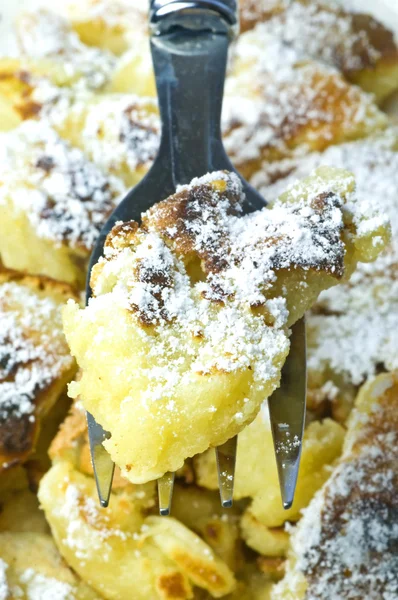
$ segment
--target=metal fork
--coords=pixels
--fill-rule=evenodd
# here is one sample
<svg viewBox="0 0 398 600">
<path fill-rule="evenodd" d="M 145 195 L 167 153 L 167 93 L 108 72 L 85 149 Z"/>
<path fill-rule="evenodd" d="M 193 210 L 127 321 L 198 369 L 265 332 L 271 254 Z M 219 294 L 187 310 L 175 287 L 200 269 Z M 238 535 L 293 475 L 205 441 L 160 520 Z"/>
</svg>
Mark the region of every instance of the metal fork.
<svg viewBox="0 0 398 600">
<path fill-rule="evenodd" d="M 87 303 L 91 295 L 89 280 L 91 268 L 102 254 L 106 237 L 117 221 L 140 220 L 142 214 L 157 202 L 174 193 L 177 185 L 189 183 L 193 178 L 215 170 L 235 171 L 225 152 L 221 139 L 220 120 L 229 42 L 237 29 L 237 9 L 235 0 L 197 0 L 193 1 L 165 0 L 152 0 L 150 8 L 151 50 L 156 80 L 162 126 L 161 142 L 157 156 L 151 169 L 140 183 L 132 189 L 111 215 L 101 232 L 90 261 L 86 292 Z M 294 455 L 287 470 L 282 465 L 288 463 L 288 457 L 281 452 L 278 423 L 285 423 L 301 442 L 305 402 L 305 392 L 300 384 L 295 395 L 293 381 L 290 377 L 288 389 L 294 392 L 286 398 L 284 380 L 278 394 L 278 402 L 271 400 L 269 405 L 284 505 L 291 505 L 299 461 L 299 446 L 294 446 Z M 115 465 L 101 443 L 109 436 L 88 412 L 87 417 L 92 462 L 101 506 L 108 505 Z M 225 507 L 232 506 L 237 441 L 235 437 L 216 449 L 221 504 Z M 175 474 L 167 472 L 158 482 L 159 507 L 161 515 L 169 515 Z M 305 356 L 299 343 L 302 338 L 303 324 L 294 329 L 293 338 L 298 340 L 293 362 L 287 361 L 286 374 L 290 365 L 305 372 Z M 246 181 L 241 178 L 247 200 L 246 213 L 261 208 L 267 203 Z"/>
</svg>

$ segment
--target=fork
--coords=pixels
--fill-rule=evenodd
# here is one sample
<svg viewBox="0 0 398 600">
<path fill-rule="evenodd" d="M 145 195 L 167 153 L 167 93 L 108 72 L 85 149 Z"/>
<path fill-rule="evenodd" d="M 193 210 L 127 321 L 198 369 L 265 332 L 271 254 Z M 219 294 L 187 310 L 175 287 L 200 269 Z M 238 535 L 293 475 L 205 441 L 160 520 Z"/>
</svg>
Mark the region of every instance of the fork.
<svg viewBox="0 0 398 600">
<path fill-rule="evenodd" d="M 160 146 L 153 165 L 142 181 L 132 189 L 114 211 L 101 231 L 90 260 L 86 292 L 87 304 L 91 295 L 89 280 L 91 270 L 102 254 L 106 237 L 116 222 L 131 220 L 140 221 L 141 215 L 157 202 L 174 193 L 177 185 L 189 183 L 193 178 L 215 170 L 235 171 L 225 152 L 222 142 L 220 124 L 223 93 L 229 44 L 237 30 L 237 8 L 235 0 L 151 0 L 149 18 L 151 30 L 150 44 L 155 74 L 162 126 Z M 284 508 L 289 508 L 292 504 L 298 471 L 305 410 L 305 337 L 304 320 L 292 327 L 292 350 L 285 364 L 281 386 L 268 402 Z M 87 412 L 88 430 L 93 468 L 100 502 L 103 507 L 108 505 L 112 483 L 114 464 L 102 444 L 109 435 L 95 420 L 91 414 Z M 232 507 L 237 441 L 237 436 L 215 449 L 221 502 L 223 507 Z M 169 515 L 173 489 L 174 473 L 166 473 L 158 482 L 159 510 L 161 515 Z M 267 202 L 240 176 L 246 197 L 245 213 L 264 207 Z"/>
</svg>

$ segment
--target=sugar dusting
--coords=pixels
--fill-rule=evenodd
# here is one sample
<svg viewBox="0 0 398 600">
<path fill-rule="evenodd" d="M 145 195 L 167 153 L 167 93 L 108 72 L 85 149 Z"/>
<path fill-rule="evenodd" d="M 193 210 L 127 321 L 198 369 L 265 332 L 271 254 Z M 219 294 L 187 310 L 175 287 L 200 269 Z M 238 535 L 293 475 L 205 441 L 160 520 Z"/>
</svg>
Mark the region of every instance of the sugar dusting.
<svg viewBox="0 0 398 600">
<path fill-rule="evenodd" d="M 57 244 L 66 244 L 72 247 L 79 246 L 88 250 L 92 248 L 103 224 L 124 191 L 124 186 L 120 180 L 112 176 L 107 176 L 95 165 L 89 161 L 79 149 L 72 147 L 60 138 L 50 126 L 44 122 L 26 121 L 15 130 L 0 135 L 0 170 L 3 182 L 0 192 L 0 203 L 7 203 L 11 200 L 17 209 L 25 212 L 37 235 L 53 241 Z"/>
<path fill-rule="evenodd" d="M 372 97 L 353 86 L 348 85 L 334 68 L 305 56 L 294 44 L 286 43 L 272 20 L 258 25 L 238 38 L 233 53 L 231 73 L 226 82 L 226 95 L 223 110 L 223 126 L 226 149 L 237 165 L 245 165 L 248 161 L 259 160 L 264 154 L 272 160 L 281 156 L 306 153 L 312 148 L 325 147 L 353 131 L 361 129 L 361 136 L 385 123 L 385 118 L 374 105 Z"/>
<path fill-rule="evenodd" d="M 367 264 L 359 263 L 357 269 L 349 282 L 322 293 L 317 305 L 307 319 L 310 338 L 308 365 L 315 373 L 329 368 L 336 373 L 343 376 L 344 380 L 358 385 L 365 379 L 375 374 L 380 365 L 389 370 L 398 369 L 398 282 L 397 278 L 398 260 L 398 154 L 395 150 L 398 134 L 396 129 L 392 128 L 378 137 L 331 147 L 322 154 L 313 154 L 299 160 L 287 160 L 271 165 L 253 178 L 253 184 L 259 186 L 267 199 L 272 200 L 290 183 L 305 176 L 318 166 L 330 164 L 346 168 L 353 172 L 356 180 L 358 198 L 364 211 L 376 225 L 371 213 L 376 209 L 392 223 L 392 242 L 387 251 L 374 262 Z M 288 172 L 292 173 L 273 184 L 273 178 Z M 325 388 L 325 394 L 329 397 L 329 391 Z"/>
<path fill-rule="evenodd" d="M 9 589 L 7 579 L 7 571 L 8 567 L 7 563 L 0 558 L 0 600 L 7 600 L 9 597 Z"/>
<path fill-rule="evenodd" d="M 21 581 L 26 587 L 26 592 L 27 600 L 74 600 L 76 597 L 72 586 L 65 582 L 49 577 L 37 572 L 34 569 L 30 568 L 25 570 L 21 576 Z"/>
<path fill-rule="evenodd" d="M 93 554 L 100 552 L 103 560 L 105 561 L 109 560 L 108 554 L 111 550 L 111 545 L 108 544 L 107 539 L 116 537 L 124 541 L 128 539 L 133 539 L 135 535 L 129 532 L 125 532 L 121 529 L 116 527 L 110 527 L 110 517 L 98 508 L 98 502 L 90 496 L 85 495 L 79 487 L 68 481 L 65 493 L 65 502 L 58 509 L 61 517 L 67 520 L 66 534 L 62 541 L 67 546 L 72 549 L 78 559 L 83 562 L 91 558 Z M 82 533 L 81 521 L 82 516 L 90 528 L 90 544 L 88 544 Z"/>
<path fill-rule="evenodd" d="M 0 600 L 8 600 L 11 598 L 17 598 L 26 597 L 26 600 L 75 600 L 76 596 L 74 592 L 74 588 L 68 583 L 56 579 L 52 577 L 48 577 L 30 567 L 20 574 L 19 580 L 24 589 L 19 585 L 15 585 L 9 586 L 7 580 L 7 571 L 10 566 L 0 558 Z"/>
<path fill-rule="evenodd" d="M 386 406 L 380 406 L 378 399 L 374 397 L 374 405 L 369 415 L 361 414 L 357 416 L 358 422 L 353 422 L 359 433 L 354 434 L 354 441 L 346 448 L 343 459 L 323 488 L 311 502 L 292 537 L 292 547 L 296 560 L 293 573 L 301 572 L 305 575 L 308 585 L 305 600 L 322 600 L 327 597 L 336 598 L 366 598 L 370 600 L 396 600 L 398 587 L 398 522 L 397 518 L 398 510 L 397 494 L 398 484 L 398 436 L 396 430 L 395 400 L 388 398 Z M 290 582 L 290 572 L 285 583 Z"/>
<path fill-rule="evenodd" d="M 239 179 L 233 174 L 216 172 L 195 180 L 188 186 L 181 186 L 176 195 L 155 207 L 144 216 L 145 230 L 138 230 L 130 224 L 119 224 L 105 247 L 105 260 L 100 261 L 98 274 L 93 281 L 95 295 L 88 308 L 101 310 L 103 294 L 109 293 L 120 306 L 131 311 L 146 326 L 156 327 L 156 344 L 151 344 L 150 356 L 156 357 L 156 366 L 146 370 L 145 377 L 149 379 L 152 399 L 172 396 L 176 386 L 188 375 L 186 361 L 190 362 L 190 371 L 204 374 L 219 371 L 252 370 L 254 383 L 260 388 L 279 375 L 275 360 L 288 350 L 286 326 L 288 315 L 285 299 L 278 296 L 272 299 L 272 288 L 280 270 L 324 270 L 338 277 L 344 273 L 345 248 L 339 236 L 344 226 L 342 215 L 343 199 L 339 194 L 339 184 L 332 177 L 330 181 L 319 175 L 292 192 L 295 202 L 275 202 L 274 207 L 241 217 L 241 212 L 244 199 Z M 193 256 L 200 262 L 204 275 L 192 283 L 190 276 L 190 262 Z M 193 347 L 192 336 L 200 342 Z M 170 323 L 177 334 L 171 334 Z M 143 327 L 139 335 L 147 335 Z"/>
<path fill-rule="evenodd" d="M 49 297 L 39 297 L 37 293 L 26 286 L 11 281 L 0 284 L 0 423 L 12 417 L 20 419 L 29 414 L 34 419 L 35 399 L 36 395 L 54 381 L 67 369 L 71 369 L 73 362 L 68 352 L 67 345 L 62 332 L 60 306 Z"/>
<path fill-rule="evenodd" d="M 363 14 L 357 14 L 344 10 L 342 3 L 331 0 L 327 2 L 318 1 L 313 2 L 281 0 L 241 0 L 241 14 L 245 28 L 251 28 L 259 21 L 268 20 L 268 26 L 288 46 L 292 47 L 304 58 L 314 58 L 336 67 L 349 75 L 365 68 L 375 68 L 381 59 L 396 56 L 393 34 L 371 16 Z"/>
<path fill-rule="evenodd" d="M 57 77 L 56 68 L 59 72 L 58 76 L 62 73 L 66 80 L 77 90 L 90 89 L 96 90 L 105 86 L 109 81 L 115 66 L 115 59 L 111 54 L 94 47 L 87 46 L 81 42 L 78 36 L 71 28 L 67 20 L 53 12 L 42 9 L 32 13 L 26 13 L 21 16 L 18 23 L 20 32 L 19 39 L 22 50 L 29 58 L 54 61 L 55 69 L 55 76 Z"/>
<path fill-rule="evenodd" d="M 339 9 L 337 4 L 321 5 L 317 2 L 311 3 L 295 2 L 290 3 L 286 10 L 274 16 L 268 24 L 269 28 L 287 45 L 295 49 L 303 59 L 313 57 L 346 72 L 354 71 L 375 66 L 381 57 L 381 52 L 374 42 L 371 35 L 378 26 L 377 22 L 370 17 L 368 25 L 364 20 L 360 21 L 354 14 Z M 388 37 L 390 33 L 384 30 L 384 38 Z M 301 27 L 296 27 L 299 22 Z M 385 40 L 384 49 L 387 45 Z M 391 41 L 390 46 L 394 46 Z"/>
<path fill-rule="evenodd" d="M 109 172 L 123 167 L 132 172 L 141 167 L 148 169 L 156 155 L 160 139 L 160 122 L 155 102 L 130 95 L 126 97 L 118 96 L 114 98 L 89 104 L 82 135 L 85 151 L 97 165 Z M 79 105 L 74 109 L 79 111 Z"/>
</svg>

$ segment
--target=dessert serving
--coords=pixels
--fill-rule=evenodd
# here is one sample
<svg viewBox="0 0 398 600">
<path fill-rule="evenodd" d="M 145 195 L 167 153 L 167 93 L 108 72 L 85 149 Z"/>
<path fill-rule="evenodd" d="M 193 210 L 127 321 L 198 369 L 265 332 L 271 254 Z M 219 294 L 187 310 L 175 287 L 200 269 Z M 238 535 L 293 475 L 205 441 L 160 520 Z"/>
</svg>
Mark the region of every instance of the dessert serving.
<svg viewBox="0 0 398 600">
<path fill-rule="evenodd" d="M 162 133 L 149 46 L 147 0 L 84 0 L 21 12 L 15 23 L 16 54 L 2 48 L 0 76 L 0 600 L 211 600 L 396 600 L 398 596 L 397 464 L 398 292 L 397 286 L 398 134 L 383 102 L 398 90 L 398 47 L 392 31 L 376 18 L 328 0 L 240 0 L 240 34 L 231 42 L 222 118 L 223 140 L 234 165 L 267 200 L 267 206 L 249 214 L 241 179 L 229 170 L 202 171 L 186 186 L 179 181 L 136 221 L 117 222 L 108 234 L 103 255 L 89 273 L 92 297 L 85 308 L 82 299 L 90 255 L 106 220 L 131 188 L 143 179 L 156 157 Z M 296 492 L 292 507 L 283 509 L 267 399 L 278 386 L 290 345 L 291 327 L 307 313 L 307 411 Z M 103 444 L 116 464 L 108 508 L 99 505 L 86 420 L 87 409 L 108 434 Z M 221 508 L 215 448 L 239 434 L 232 509 Z M 175 487 L 170 517 L 160 517 L 156 478 L 175 470 Z"/>
<path fill-rule="evenodd" d="M 358 260 L 373 259 L 386 234 L 383 218 L 363 213 L 355 195 L 353 178 L 345 171 L 321 169 L 283 194 L 272 206 L 246 216 L 239 216 L 244 199 L 240 182 L 235 174 L 216 172 L 195 180 L 144 214 L 141 228 L 136 222 L 118 223 L 108 236 L 104 256 L 90 273 L 93 296 L 85 310 L 70 302 L 64 312 L 64 326 L 69 345 L 81 369 L 79 380 L 70 386 L 70 394 L 81 398 L 85 406 L 112 436 L 104 443 L 126 478 L 135 483 L 142 483 L 182 467 L 184 459 L 226 441 L 253 420 L 261 404 L 278 385 L 281 368 L 288 351 L 287 328 L 300 318 L 320 291 L 349 276 Z"/>
</svg>

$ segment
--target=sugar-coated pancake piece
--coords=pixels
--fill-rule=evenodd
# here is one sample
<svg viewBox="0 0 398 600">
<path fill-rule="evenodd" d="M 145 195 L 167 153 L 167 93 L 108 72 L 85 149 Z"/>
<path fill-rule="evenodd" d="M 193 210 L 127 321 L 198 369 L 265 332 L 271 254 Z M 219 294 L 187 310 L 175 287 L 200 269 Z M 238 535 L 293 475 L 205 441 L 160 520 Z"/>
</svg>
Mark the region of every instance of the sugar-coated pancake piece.
<svg viewBox="0 0 398 600">
<path fill-rule="evenodd" d="M 2 472 L 26 460 L 34 450 L 43 420 L 57 401 L 75 372 L 75 363 L 69 353 L 67 344 L 62 330 L 61 307 L 70 298 L 78 299 L 74 291 L 67 285 L 42 277 L 29 276 L 1 268 L 0 273 L 0 478 Z"/>
<path fill-rule="evenodd" d="M 357 10 L 351 11 L 339 3 L 319 0 L 240 0 L 241 30 L 245 31 L 254 28 L 258 22 L 266 21 L 265 27 L 284 44 L 299 53 L 302 60 L 312 58 L 336 68 L 350 81 L 359 85 L 365 90 L 374 94 L 379 102 L 393 92 L 398 86 L 398 50 L 393 33 L 386 25 L 370 14 L 362 13 Z M 268 54 L 265 46 L 264 53 Z"/>
<path fill-rule="evenodd" d="M 80 580 L 75 574 L 65 563 L 59 553 L 50 535 L 36 532 L 0 532 L 0 598 L 7 600 L 101 600 L 101 596 Z"/>
<path fill-rule="evenodd" d="M 309 385 L 308 399 L 311 409 L 322 410 L 329 403 L 334 417 L 341 421 L 346 419 L 352 407 L 359 385 L 376 374 L 379 369 L 393 370 L 398 368 L 398 279 L 398 130 L 391 125 L 385 132 L 366 139 L 331 147 L 323 153 L 314 153 L 300 159 L 280 161 L 270 165 L 263 165 L 262 171 L 253 178 L 252 183 L 271 201 L 279 196 L 281 191 L 319 166 L 331 164 L 349 169 L 355 176 L 358 196 L 365 207 L 376 207 L 390 219 L 392 232 L 391 243 L 377 260 L 369 264 L 359 264 L 350 281 L 323 293 L 307 318 Z"/>
<path fill-rule="evenodd" d="M 64 327 L 71 350 L 82 370 L 82 378 L 70 385 L 70 395 L 81 397 L 85 406 L 112 436 L 104 443 L 125 477 L 136 483 L 144 482 L 181 467 L 184 459 L 226 441 L 254 419 L 263 400 L 268 397 L 279 383 L 280 371 L 289 348 L 288 329 L 314 301 L 321 290 L 331 286 L 350 274 L 358 260 L 373 260 L 389 237 L 386 218 L 359 212 L 353 177 L 345 171 L 325 168 L 299 183 L 269 208 L 242 217 L 241 212 L 245 201 L 240 181 L 235 174 L 216 172 L 195 180 L 144 214 L 142 226 L 132 222 L 117 224 L 106 241 L 105 255 L 93 269 L 91 281 L 94 296 L 85 310 L 71 301 L 64 310 Z"/>
<path fill-rule="evenodd" d="M 117 470 L 108 509 L 103 509 L 98 506 L 96 487 L 89 456 L 86 419 L 83 409 L 75 405 L 72 412 L 63 425 L 51 448 L 51 454 L 54 464 L 40 483 L 39 498 L 57 545 L 63 557 L 79 576 L 107 600 L 130 600 L 132 596 L 137 600 L 171 600 L 192 598 L 193 590 L 201 589 L 212 597 L 222 597 L 234 591 L 236 583 L 233 573 L 218 553 L 187 526 L 175 518 L 164 519 L 157 516 L 155 483 L 136 486 L 123 479 Z"/>
<path fill-rule="evenodd" d="M 276 561 L 265 556 L 260 569 L 254 556 L 245 552 L 239 533 L 239 505 L 226 513 L 220 505 L 218 492 L 213 492 L 180 482 L 175 485 L 173 504 L 173 518 L 165 520 L 157 516 L 156 487 L 154 482 L 141 485 L 133 485 L 121 476 L 120 471 L 116 467 L 109 509 L 98 508 L 92 465 L 90 459 L 86 417 L 81 403 L 77 401 L 63 424 L 50 449 L 53 466 L 40 484 L 40 499 L 60 552 L 81 578 L 99 592 L 105 600 L 130 600 L 133 593 L 135 600 L 189 600 L 210 600 L 215 597 L 226 597 L 230 600 L 268 600 L 273 578 L 281 579 Z"/>
<path fill-rule="evenodd" d="M 339 71 L 314 58 L 305 56 L 293 46 L 284 42 L 283 38 L 267 23 L 260 23 L 253 29 L 241 35 L 232 50 L 231 67 L 226 83 L 222 117 L 225 147 L 234 164 L 247 180 L 255 172 L 260 170 L 262 162 L 269 162 L 293 155 L 302 156 L 311 151 L 321 151 L 331 145 L 364 137 L 387 126 L 387 117 L 377 107 L 372 96 L 346 81 Z"/>
<path fill-rule="evenodd" d="M 55 85 L 71 87 L 81 91 L 89 89 L 96 90 L 105 88 L 110 82 L 116 63 L 115 57 L 107 51 L 85 45 L 73 30 L 68 20 L 56 13 L 43 8 L 34 12 L 21 13 L 17 21 L 17 32 L 21 53 L 25 58 L 26 65 L 38 74 L 45 74 Z"/>
<path fill-rule="evenodd" d="M 396 517 L 398 509 L 398 419 L 398 381 L 396 373 L 380 375 L 363 386 L 357 398 L 354 410 L 350 418 L 342 458 L 329 479 L 313 499 L 293 535 L 286 577 L 274 590 L 272 600 L 323 600 L 328 597 L 344 600 L 358 599 L 377 600 L 395 600 L 397 593 L 398 571 L 398 525 Z"/>
<path fill-rule="evenodd" d="M 156 156 L 160 141 L 160 121 L 157 104 L 154 100 L 133 95 L 113 94 L 87 94 L 83 102 L 79 98 L 68 101 L 64 97 L 47 109 L 47 115 L 54 127 L 62 137 L 81 149 L 92 161 L 106 172 L 121 178 L 128 188 L 134 186 L 146 173 Z"/>
<path fill-rule="evenodd" d="M 79 2 L 74 0 L 67 5 L 67 13 L 72 27 L 82 42 L 89 46 L 94 46 L 108 50 L 116 55 L 120 55 L 135 45 L 137 36 L 146 36 L 148 28 L 148 3 L 144 0 L 84 0 Z"/>
<path fill-rule="evenodd" d="M 8 267 L 45 275 L 74 284 L 84 283 L 87 261 L 102 226 L 125 190 L 123 182 L 116 177 L 105 173 L 85 156 L 82 151 L 65 142 L 48 123 L 28 120 L 15 129 L 0 135 L 0 255 L 4 264 Z"/>
<path fill-rule="evenodd" d="M 305 429 L 302 445 L 302 451 L 299 476 L 296 489 L 294 503 L 290 509 L 285 510 L 281 502 L 279 482 L 276 462 L 274 456 L 272 435 L 267 406 L 263 406 L 254 421 L 240 433 L 234 487 L 234 498 L 238 500 L 244 498 L 251 500 L 241 519 L 242 536 L 248 545 L 260 553 L 269 556 L 282 556 L 287 552 L 289 535 L 284 529 L 285 522 L 295 522 L 300 518 L 302 509 L 306 507 L 317 490 L 323 485 L 330 475 L 332 465 L 341 454 L 345 431 L 341 425 L 330 419 L 311 422 Z M 194 458 L 197 483 L 201 486 L 214 490 L 218 489 L 217 470 L 214 451 L 209 451 Z M 291 444 L 300 444 L 298 440 L 292 439 Z"/>
</svg>

